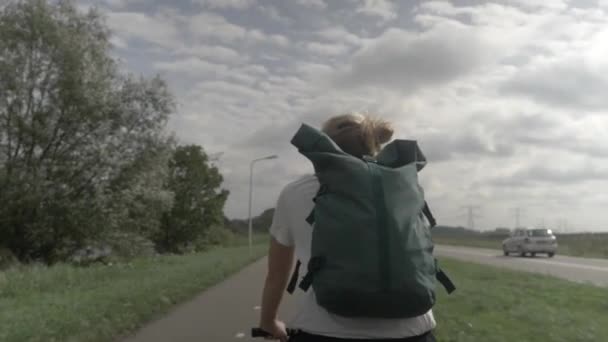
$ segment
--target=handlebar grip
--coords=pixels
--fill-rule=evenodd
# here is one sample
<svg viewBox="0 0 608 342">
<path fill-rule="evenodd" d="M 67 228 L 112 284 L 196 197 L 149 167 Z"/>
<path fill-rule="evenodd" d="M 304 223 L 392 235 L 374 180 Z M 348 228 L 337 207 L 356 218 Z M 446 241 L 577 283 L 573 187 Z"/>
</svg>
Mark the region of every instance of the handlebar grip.
<svg viewBox="0 0 608 342">
<path fill-rule="evenodd" d="M 255 338 L 264 337 L 269 337 L 272 335 L 260 328 L 252 328 L 251 331 L 251 337 Z"/>
<path fill-rule="evenodd" d="M 252 328 L 251 331 L 251 337 L 255 338 L 266 337 L 271 337 L 272 335 L 264 330 L 260 328 Z M 286 331 L 288 336 L 292 336 L 297 334 L 299 330 L 295 329 L 287 328 Z"/>
</svg>

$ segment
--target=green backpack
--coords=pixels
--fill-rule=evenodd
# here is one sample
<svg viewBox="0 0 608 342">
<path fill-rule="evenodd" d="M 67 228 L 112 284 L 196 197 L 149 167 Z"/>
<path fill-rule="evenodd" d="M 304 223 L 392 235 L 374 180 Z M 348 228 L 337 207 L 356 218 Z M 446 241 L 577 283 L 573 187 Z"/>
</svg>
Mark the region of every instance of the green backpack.
<svg viewBox="0 0 608 342">
<path fill-rule="evenodd" d="M 425 201 L 423 191 L 418 182 L 417 173 L 427 163 L 416 142 L 408 140 L 395 140 L 384 147 L 374 160 L 366 157 L 360 159 L 343 152 L 327 135 L 312 127 L 303 124 L 290 142 L 313 163 L 316 175 L 321 185 L 314 201 L 316 206 L 306 220 L 311 224 L 312 234 L 311 258 L 307 266 L 308 270 L 299 287 L 306 292 L 312 284 L 318 304 L 330 312 L 345 317 L 394 318 L 406 318 L 422 315 L 432 308 L 435 302 L 435 279 L 439 280 L 450 294 L 455 288 L 451 281 L 439 270 L 433 254 L 434 245 L 431 238 L 430 226 L 434 226 L 435 222 Z M 299 260 L 287 290 L 291 293 L 295 290 L 300 264 Z M 425 214 L 430 224 L 425 223 Z"/>
</svg>

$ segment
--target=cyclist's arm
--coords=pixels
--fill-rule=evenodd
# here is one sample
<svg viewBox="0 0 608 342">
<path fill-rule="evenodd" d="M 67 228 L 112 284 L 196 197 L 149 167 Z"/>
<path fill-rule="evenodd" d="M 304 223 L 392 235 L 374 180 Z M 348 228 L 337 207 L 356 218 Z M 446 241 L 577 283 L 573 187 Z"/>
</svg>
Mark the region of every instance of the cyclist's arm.
<svg viewBox="0 0 608 342">
<path fill-rule="evenodd" d="M 289 280 L 294 256 L 294 247 L 282 245 L 273 236 L 270 243 L 268 262 L 268 271 L 263 291 L 261 313 L 261 326 L 266 326 L 277 320 L 278 309 Z"/>
</svg>

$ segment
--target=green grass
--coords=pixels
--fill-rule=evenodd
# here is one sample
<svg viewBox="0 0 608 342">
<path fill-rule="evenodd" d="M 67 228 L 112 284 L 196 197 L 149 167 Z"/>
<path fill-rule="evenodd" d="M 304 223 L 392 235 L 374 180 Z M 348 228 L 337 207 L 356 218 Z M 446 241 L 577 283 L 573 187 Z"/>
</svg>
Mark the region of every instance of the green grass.
<svg viewBox="0 0 608 342">
<path fill-rule="evenodd" d="M 175 304 L 186 300 L 257 259 L 267 252 L 267 244 L 259 243 L 254 246 L 254 254 L 250 257 L 246 246 L 217 248 L 204 253 L 180 256 L 165 256 L 135 260 L 131 263 L 108 266 L 99 265 L 86 268 L 80 268 L 64 265 L 49 267 L 24 267 L 0 273 L 0 341 L 111 341 L 127 333 L 132 332 L 147 322 L 165 313 Z"/>
<path fill-rule="evenodd" d="M 594 234 L 588 233 L 579 233 L 577 234 L 563 234 L 557 235 L 558 247 L 557 254 L 581 257 L 600 258 L 608 258 L 608 233 L 598 233 Z M 501 249 L 502 242 L 505 237 L 487 236 L 482 235 L 476 236 L 465 236 L 461 237 L 453 236 L 440 236 L 438 235 L 433 237 L 435 244 L 441 244 L 463 246 L 497 249 Z"/>
<path fill-rule="evenodd" d="M 268 237 L 258 236 L 253 255 L 250 259 L 246 246 L 218 248 L 202 254 L 179 256 L 167 256 L 136 260 L 128 264 L 82 268 L 60 265 L 49 268 L 27 267 L 0 273 L 0 341 L 114 341 L 119 337 L 136 330 L 147 322 L 165 313 L 177 303 L 185 301 L 266 253 Z M 453 279 L 459 289 L 449 297 L 440 287 L 438 302 L 434 310 L 438 325 L 436 333 L 440 342 L 516 341 L 553 342 L 601 341 L 608 335 L 608 297 L 604 288 L 574 283 L 551 277 L 501 269 L 441 258 L 441 265 Z"/>
<path fill-rule="evenodd" d="M 247 235 L 241 234 L 236 235 L 226 244 L 229 246 L 243 246 L 248 245 L 249 240 Z M 267 245 L 270 241 L 270 234 L 253 233 L 252 236 L 252 244 L 263 244 Z"/>
<path fill-rule="evenodd" d="M 528 273 L 512 271 L 442 258 L 440 261 L 443 268 L 453 279 L 458 289 L 451 295 L 447 296 L 441 287 L 439 291 L 438 302 L 434 310 L 438 324 L 437 331 L 438 341 L 445 342 L 515 341 L 528 342 L 573 342 L 604 341 L 608 335 L 608 299 L 606 289 L 589 285 L 579 284 L 551 277 Z"/>
<path fill-rule="evenodd" d="M 435 244 L 449 245 L 462 246 L 484 248 L 497 249 L 501 249 L 501 243 L 502 239 L 498 239 L 479 237 L 472 238 L 446 237 L 432 237 Z"/>
<path fill-rule="evenodd" d="M 608 258 L 608 233 L 597 233 L 593 234 L 589 233 L 582 233 L 578 234 L 568 234 L 558 235 L 557 237 L 559 245 L 558 249 L 558 253 L 568 255 L 585 257 Z"/>
</svg>

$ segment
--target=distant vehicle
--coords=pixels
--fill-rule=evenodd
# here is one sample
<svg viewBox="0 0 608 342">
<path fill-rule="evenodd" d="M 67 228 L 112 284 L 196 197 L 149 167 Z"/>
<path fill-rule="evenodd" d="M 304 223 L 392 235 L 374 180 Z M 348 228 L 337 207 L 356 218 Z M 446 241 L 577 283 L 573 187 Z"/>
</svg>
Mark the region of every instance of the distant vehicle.
<svg viewBox="0 0 608 342">
<path fill-rule="evenodd" d="M 554 256 L 557 250 L 558 244 L 556 238 L 551 230 L 542 228 L 543 229 L 516 229 L 511 236 L 503 241 L 502 244 L 504 255 L 507 256 L 511 253 L 516 253 L 523 257 L 529 254 L 533 257 L 538 253 L 546 254 L 550 257 Z"/>
</svg>

